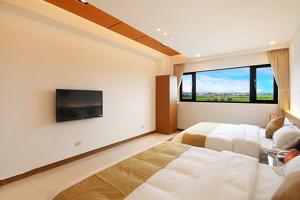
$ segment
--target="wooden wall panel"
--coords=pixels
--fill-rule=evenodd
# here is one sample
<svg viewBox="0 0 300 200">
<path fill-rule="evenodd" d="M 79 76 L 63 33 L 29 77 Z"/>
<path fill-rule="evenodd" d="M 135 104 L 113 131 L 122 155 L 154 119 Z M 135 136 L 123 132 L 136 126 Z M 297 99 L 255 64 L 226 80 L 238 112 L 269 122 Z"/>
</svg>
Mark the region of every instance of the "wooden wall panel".
<svg viewBox="0 0 300 200">
<path fill-rule="evenodd" d="M 146 35 L 138 30 L 123 22 L 114 17 L 98 8 L 90 4 L 86 4 L 82 3 L 78 0 L 44 0 L 47 2 L 66 10 L 79 16 L 95 23 L 111 30 L 124 36 L 134 40 L 151 48 L 156 50 L 169 56 L 179 55 L 180 53 L 168 47 L 163 46 L 160 42 Z"/>
<path fill-rule="evenodd" d="M 177 130 L 177 78 L 174 76 L 166 75 L 162 75 L 164 76 L 157 76 L 156 79 L 156 129 L 158 133 L 170 134 L 176 132 Z"/>
<path fill-rule="evenodd" d="M 170 99 L 170 132 L 174 133 L 175 132 L 177 131 L 177 77 L 175 76 L 170 76 L 170 87 L 169 85 L 170 93 L 169 91 Z"/>
<path fill-rule="evenodd" d="M 168 133 L 169 131 L 169 123 L 170 119 L 169 116 L 170 110 L 169 91 L 169 77 L 170 76 L 167 75 L 163 76 L 157 76 L 156 79 L 156 129 L 158 133 Z"/>
</svg>

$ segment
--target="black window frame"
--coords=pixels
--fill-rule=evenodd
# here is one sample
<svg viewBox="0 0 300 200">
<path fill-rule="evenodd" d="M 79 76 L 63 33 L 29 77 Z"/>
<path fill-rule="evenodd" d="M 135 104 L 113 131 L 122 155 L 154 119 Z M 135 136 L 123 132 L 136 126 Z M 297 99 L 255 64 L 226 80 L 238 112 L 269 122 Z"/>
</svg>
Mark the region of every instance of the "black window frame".
<svg viewBox="0 0 300 200">
<path fill-rule="evenodd" d="M 278 104 L 278 87 L 274 77 L 273 79 L 274 83 L 273 92 L 274 96 L 274 100 L 257 100 L 256 79 L 256 75 L 257 69 L 262 68 L 268 68 L 272 66 L 269 64 L 264 64 L 262 65 L 256 65 L 248 66 L 236 67 L 220 69 L 209 70 L 190 72 L 185 73 L 182 75 L 192 75 L 192 99 L 183 99 L 182 96 L 182 84 L 181 82 L 180 89 L 180 101 L 183 102 L 189 102 L 208 103 L 238 103 L 259 104 Z M 250 82 L 249 80 L 250 88 L 250 98 L 249 102 L 245 102 L 241 101 L 242 102 L 233 101 L 235 102 L 229 101 L 197 101 L 196 98 L 196 73 L 199 72 L 217 71 L 222 70 L 234 69 L 238 69 L 240 68 L 249 68 L 250 72 Z"/>
</svg>

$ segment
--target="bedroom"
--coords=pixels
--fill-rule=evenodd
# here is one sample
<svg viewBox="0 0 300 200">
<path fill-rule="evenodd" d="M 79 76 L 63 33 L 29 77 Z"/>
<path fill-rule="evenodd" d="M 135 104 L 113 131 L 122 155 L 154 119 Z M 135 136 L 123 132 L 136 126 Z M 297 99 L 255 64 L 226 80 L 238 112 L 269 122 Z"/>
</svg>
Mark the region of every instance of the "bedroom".
<svg viewBox="0 0 300 200">
<path fill-rule="evenodd" d="M 76 0 L 61 1 L 15 0 L 0 0 L 1 46 L 1 65 L 0 69 L 1 105 L 0 199 L 51 199 L 65 188 L 72 185 L 82 177 L 96 173 L 116 163 L 161 143 L 174 137 L 174 132 L 186 130 L 199 122 L 208 122 L 253 125 L 265 129 L 271 118 L 284 114 L 299 128 L 300 106 L 299 76 L 300 54 L 300 2 L 296 0 L 282 1 L 221 1 L 200 1 L 192 0 L 187 3 L 176 1 L 151 2 L 147 1 L 103 1 L 91 0 L 86 4 Z M 56 89 L 94 90 L 103 92 L 103 117 L 56 123 Z M 246 87 L 233 87 L 229 85 L 221 89 L 232 87 L 230 93 L 246 94 L 246 102 L 219 102 L 229 100 L 220 91 L 220 84 L 212 85 L 215 90 L 202 92 L 207 96 L 213 92 L 219 94 L 213 96 L 213 102 L 197 102 L 197 80 L 201 81 L 201 73 L 210 72 L 209 76 L 219 76 L 220 69 L 225 70 L 234 69 L 238 67 L 246 67 Z M 281 85 L 272 83 L 272 91 L 265 92 L 273 101 L 256 103 L 253 83 L 259 84 L 259 70 L 254 66 L 273 65 L 268 55 L 271 50 L 277 51 L 288 48 L 289 72 L 289 88 L 280 89 Z M 179 67 L 181 73 L 192 74 L 187 87 L 191 92 L 191 99 L 181 101 L 183 96 L 180 87 L 174 93 L 176 106 L 169 113 L 165 113 L 165 106 L 157 109 L 157 93 L 162 87 L 156 88 L 156 76 L 170 77 Z M 165 132 L 157 126 L 163 121 L 171 130 L 172 134 L 158 134 Z M 287 96 L 281 93 L 287 89 L 291 90 L 287 103 L 281 100 Z M 283 97 L 276 104 L 276 92 Z M 215 154 L 203 148 L 195 148 L 209 154 Z M 278 106 L 282 103 L 290 107 L 283 109 Z M 110 14 L 108 19 L 103 15 L 103 11 Z M 283 181 L 279 177 L 277 187 Z M 213 12 L 215 17 L 206 17 Z M 172 120 L 164 122 L 170 116 Z M 162 96 L 169 92 L 162 91 Z"/>
</svg>

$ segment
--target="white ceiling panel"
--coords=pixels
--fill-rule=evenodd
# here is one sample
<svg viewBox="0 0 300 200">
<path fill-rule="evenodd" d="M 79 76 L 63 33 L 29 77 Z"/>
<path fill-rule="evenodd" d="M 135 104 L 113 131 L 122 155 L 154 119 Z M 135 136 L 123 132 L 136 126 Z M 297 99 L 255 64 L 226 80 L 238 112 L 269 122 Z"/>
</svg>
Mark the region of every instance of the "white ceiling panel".
<svg viewBox="0 0 300 200">
<path fill-rule="evenodd" d="M 192 57 L 198 54 L 204 57 L 250 50 L 269 47 L 269 41 L 276 41 L 278 45 L 288 44 L 300 23 L 300 0 L 89 0 L 90 3 L 114 16 L 145 33 L 187 56 Z M 156 28 L 161 28 L 161 32 L 157 32 Z M 166 36 L 162 35 L 165 31 L 169 34 Z M 169 36 L 175 37 L 173 39 L 167 38 Z"/>
</svg>

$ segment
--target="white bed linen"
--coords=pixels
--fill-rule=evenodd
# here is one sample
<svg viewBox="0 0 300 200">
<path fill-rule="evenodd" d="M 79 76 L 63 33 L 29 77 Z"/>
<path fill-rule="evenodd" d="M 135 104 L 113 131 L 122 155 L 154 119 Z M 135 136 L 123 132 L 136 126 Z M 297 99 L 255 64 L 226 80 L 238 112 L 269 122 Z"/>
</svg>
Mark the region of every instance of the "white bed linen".
<svg viewBox="0 0 300 200">
<path fill-rule="evenodd" d="M 271 200 L 272 196 L 278 188 L 282 181 L 283 181 L 284 177 L 274 172 L 273 167 L 263 164 L 259 164 L 258 169 L 257 179 L 256 182 L 254 196 L 253 200 Z"/>
<path fill-rule="evenodd" d="M 207 136 L 205 146 L 207 148 L 220 151 L 222 150 L 226 150 L 258 158 L 260 154 L 260 139 L 259 134 L 260 128 L 256 126 L 243 124 L 239 125 L 229 124 L 221 124 L 210 134 Z"/>
<path fill-rule="evenodd" d="M 257 163 L 255 158 L 250 157 L 233 153 L 227 152 L 221 157 L 219 152 L 203 148 L 192 147 L 187 151 L 167 165 L 166 168 L 160 171 L 155 174 L 143 184 L 141 185 L 128 196 L 125 200 L 141 200 L 145 199 L 150 200 L 191 200 L 195 199 L 200 200 L 220 199 L 243 200 L 244 197 L 252 200 L 269 200 L 280 184 L 283 180 L 283 177 L 273 171 L 272 167 L 267 165 Z M 57 193 L 81 181 L 95 173 L 105 168 L 99 168 L 75 180 L 61 189 Z M 233 196 L 236 192 L 240 195 L 245 196 L 241 199 Z M 233 157 L 235 161 L 230 163 Z M 218 198 L 214 197 L 218 192 Z M 222 190 L 219 192 L 220 185 Z M 56 194 L 51 197 L 54 198 Z M 221 196 L 221 194 L 226 196 Z"/>
<path fill-rule="evenodd" d="M 259 137 L 260 136 L 261 149 L 272 149 L 273 147 L 273 140 L 265 137 L 265 129 L 260 129 Z"/>
<path fill-rule="evenodd" d="M 232 124 L 221 124 L 215 128 L 211 133 L 206 136 L 205 148 L 206 148 L 218 151 L 230 151 L 250 156 L 257 158 L 259 158 L 261 149 L 260 142 L 260 135 L 259 137 L 260 128 L 256 126 L 242 124 L 238 125 Z M 173 138 L 173 141 L 181 143 L 183 134 L 193 129 L 196 125 L 180 133 Z"/>
<path fill-rule="evenodd" d="M 260 129 L 260 138 L 261 150 L 263 154 L 264 150 L 274 150 L 278 151 L 283 150 L 275 147 L 274 148 L 273 142 L 274 144 L 273 140 L 265 137 L 265 129 Z"/>
<path fill-rule="evenodd" d="M 203 148 L 192 147 L 178 158 L 174 160 L 162 170 L 155 174 L 131 193 L 125 200 L 142 200 L 140 199 L 155 200 L 159 199 L 168 200 L 222 200 L 226 199 L 237 200 L 251 200 L 253 199 L 258 166 L 258 160 L 251 157 L 226 151 L 218 152 Z"/>
</svg>

